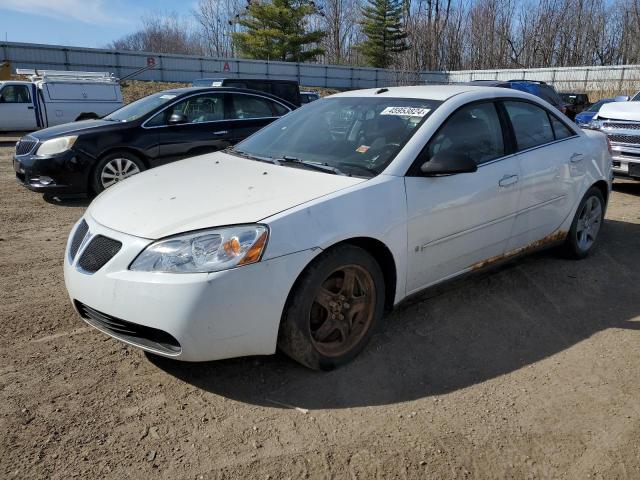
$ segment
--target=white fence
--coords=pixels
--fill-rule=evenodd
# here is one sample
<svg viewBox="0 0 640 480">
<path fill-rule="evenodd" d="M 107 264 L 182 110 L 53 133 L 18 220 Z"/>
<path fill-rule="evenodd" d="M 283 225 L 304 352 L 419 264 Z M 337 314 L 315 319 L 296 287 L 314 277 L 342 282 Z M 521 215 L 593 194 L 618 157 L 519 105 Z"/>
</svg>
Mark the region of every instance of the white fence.
<svg viewBox="0 0 640 480">
<path fill-rule="evenodd" d="M 0 42 L 0 60 L 10 60 L 13 68 L 31 68 L 61 70 L 107 71 L 123 77 L 151 64 L 155 67 L 142 73 L 135 79 L 174 82 L 190 82 L 196 78 L 211 77 L 228 77 L 267 78 L 297 80 L 301 85 L 342 89 L 367 88 L 409 84 L 437 84 L 469 81 L 482 79 L 499 80 L 522 79 L 541 80 L 555 85 L 559 90 L 614 91 L 627 92 L 640 90 L 640 65 L 597 67 L 457 71 L 450 72 L 438 71 L 411 72 L 394 70 L 315 64 L 216 58 L 142 52 L 134 52 L 9 42 Z"/>
<path fill-rule="evenodd" d="M 640 91 L 640 65 L 621 65 L 619 66 L 602 66 L 522 69 L 455 71 L 447 73 L 449 82 L 466 82 L 476 80 L 504 80 L 521 79 L 543 81 L 552 84 L 560 91 L 565 90 L 623 92 Z M 429 80 L 429 72 L 423 72 L 424 80 Z"/>
</svg>

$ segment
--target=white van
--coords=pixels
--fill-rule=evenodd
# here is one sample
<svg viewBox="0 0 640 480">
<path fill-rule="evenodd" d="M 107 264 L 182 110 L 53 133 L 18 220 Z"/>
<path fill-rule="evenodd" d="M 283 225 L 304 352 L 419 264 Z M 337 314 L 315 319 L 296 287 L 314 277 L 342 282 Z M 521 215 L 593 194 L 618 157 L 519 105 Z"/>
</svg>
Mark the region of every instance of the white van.
<svg viewBox="0 0 640 480">
<path fill-rule="evenodd" d="M 106 72 L 39 71 L 17 69 L 18 74 L 29 75 L 30 81 L 0 81 L 0 131 L 31 131 L 74 121 L 105 116 L 123 105 L 119 80 Z"/>
</svg>

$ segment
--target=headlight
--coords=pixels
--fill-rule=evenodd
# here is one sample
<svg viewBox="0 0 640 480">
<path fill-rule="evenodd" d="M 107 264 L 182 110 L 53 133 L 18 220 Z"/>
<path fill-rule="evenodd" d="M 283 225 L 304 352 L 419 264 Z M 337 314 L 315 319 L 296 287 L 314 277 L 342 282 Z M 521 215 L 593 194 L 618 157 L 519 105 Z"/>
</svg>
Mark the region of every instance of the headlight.
<svg viewBox="0 0 640 480">
<path fill-rule="evenodd" d="M 76 136 L 66 136 L 47 140 L 41 144 L 36 153 L 36 155 L 42 156 L 47 155 L 52 155 L 56 154 L 61 153 L 68 150 L 73 146 L 76 141 L 78 137 Z"/>
<path fill-rule="evenodd" d="M 599 130 L 601 129 L 603 125 L 603 121 L 598 119 L 594 119 L 596 120 L 592 120 L 589 124 L 589 128 L 597 130 Z"/>
<path fill-rule="evenodd" d="M 218 229 L 206 230 L 177 236 L 158 241 L 148 246 L 131 264 L 130 270 L 153 272 L 181 273 L 212 272 L 224 270 L 257 262 L 261 259 L 267 241 L 268 233 L 267 227 L 262 225 L 247 225 Z"/>
</svg>

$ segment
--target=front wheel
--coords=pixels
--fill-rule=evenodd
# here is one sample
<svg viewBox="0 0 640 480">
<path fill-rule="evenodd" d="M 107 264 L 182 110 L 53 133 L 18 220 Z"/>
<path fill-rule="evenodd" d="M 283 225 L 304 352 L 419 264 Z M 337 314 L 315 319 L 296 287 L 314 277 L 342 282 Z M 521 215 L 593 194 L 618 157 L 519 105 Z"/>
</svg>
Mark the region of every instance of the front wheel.
<svg viewBox="0 0 640 480">
<path fill-rule="evenodd" d="M 99 193 L 106 189 L 127 178 L 139 173 L 145 169 L 144 163 L 136 156 L 129 152 L 116 152 L 103 157 L 98 163 L 94 171 L 92 182 L 93 189 L 95 193 Z"/>
<path fill-rule="evenodd" d="M 378 263 L 363 249 L 350 245 L 342 245 L 329 250 L 316 259 L 303 273 L 292 291 L 284 312 L 277 345 L 289 356 L 312 369 L 331 370 L 350 361 L 364 348 L 383 316 L 385 293 L 384 277 Z"/>
<path fill-rule="evenodd" d="M 570 230 L 563 246 L 563 251 L 568 258 L 581 259 L 587 256 L 592 250 L 596 244 L 597 240 L 604 218 L 605 203 L 604 198 L 600 190 L 596 187 L 591 187 L 584 196 L 577 210 Z"/>
</svg>

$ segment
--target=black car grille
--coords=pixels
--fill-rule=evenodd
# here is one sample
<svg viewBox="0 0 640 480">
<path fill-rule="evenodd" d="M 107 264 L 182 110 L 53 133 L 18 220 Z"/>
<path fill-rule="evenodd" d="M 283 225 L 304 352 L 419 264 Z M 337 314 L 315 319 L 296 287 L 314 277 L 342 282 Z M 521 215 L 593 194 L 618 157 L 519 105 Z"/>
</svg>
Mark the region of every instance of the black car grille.
<svg viewBox="0 0 640 480">
<path fill-rule="evenodd" d="M 82 242 L 88 230 L 88 224 L 83 220 L 78 226 L 73 236 L 71 243 L 69 252 L 70 260 L 73 261 Z"/>
<path fill-rule="evenodd" d="M 607 122 L 603 123 L 603 128 L 622 129 L 636 130 L 640 130 L 640 123 L 618 123 Z"/>
<path fill-rule="evenodd" d="M 179 343 L 173 336 L 166 332 L 158 329 L 133 323 L 113 317 L 109 315 L 96 310 L 76 300 L 75 304 L 82 317 L 90 324 L 99 329 L 105 330 L 117 338 L 124 340 L 136 345 L 171 354 L 175 354 L 181 352 L 181 347 Z"/>
<path fill-rule="evenodd" d="M 38 142 L 36 139 L 29 137 L 23 137 L 17 142 L 16 147 L 16 155 L 24 155 L 30 153 Z"/>
<path fill-rule="evenodd" d="M 93 273 L 97 271 L 105 265 L 119 251 L 122 246 L 121 242 L 99 235 L 92 239 L 81 255 L 78 261 L 78 266 L 86 272 Z"/>
<path fill-rule="evenodd" d="M 627 135 L 611 134 L 607 134 L 609 140 L 613 142 L 631 144 L 640 144 L 640 135 Z"/>
</svg>

